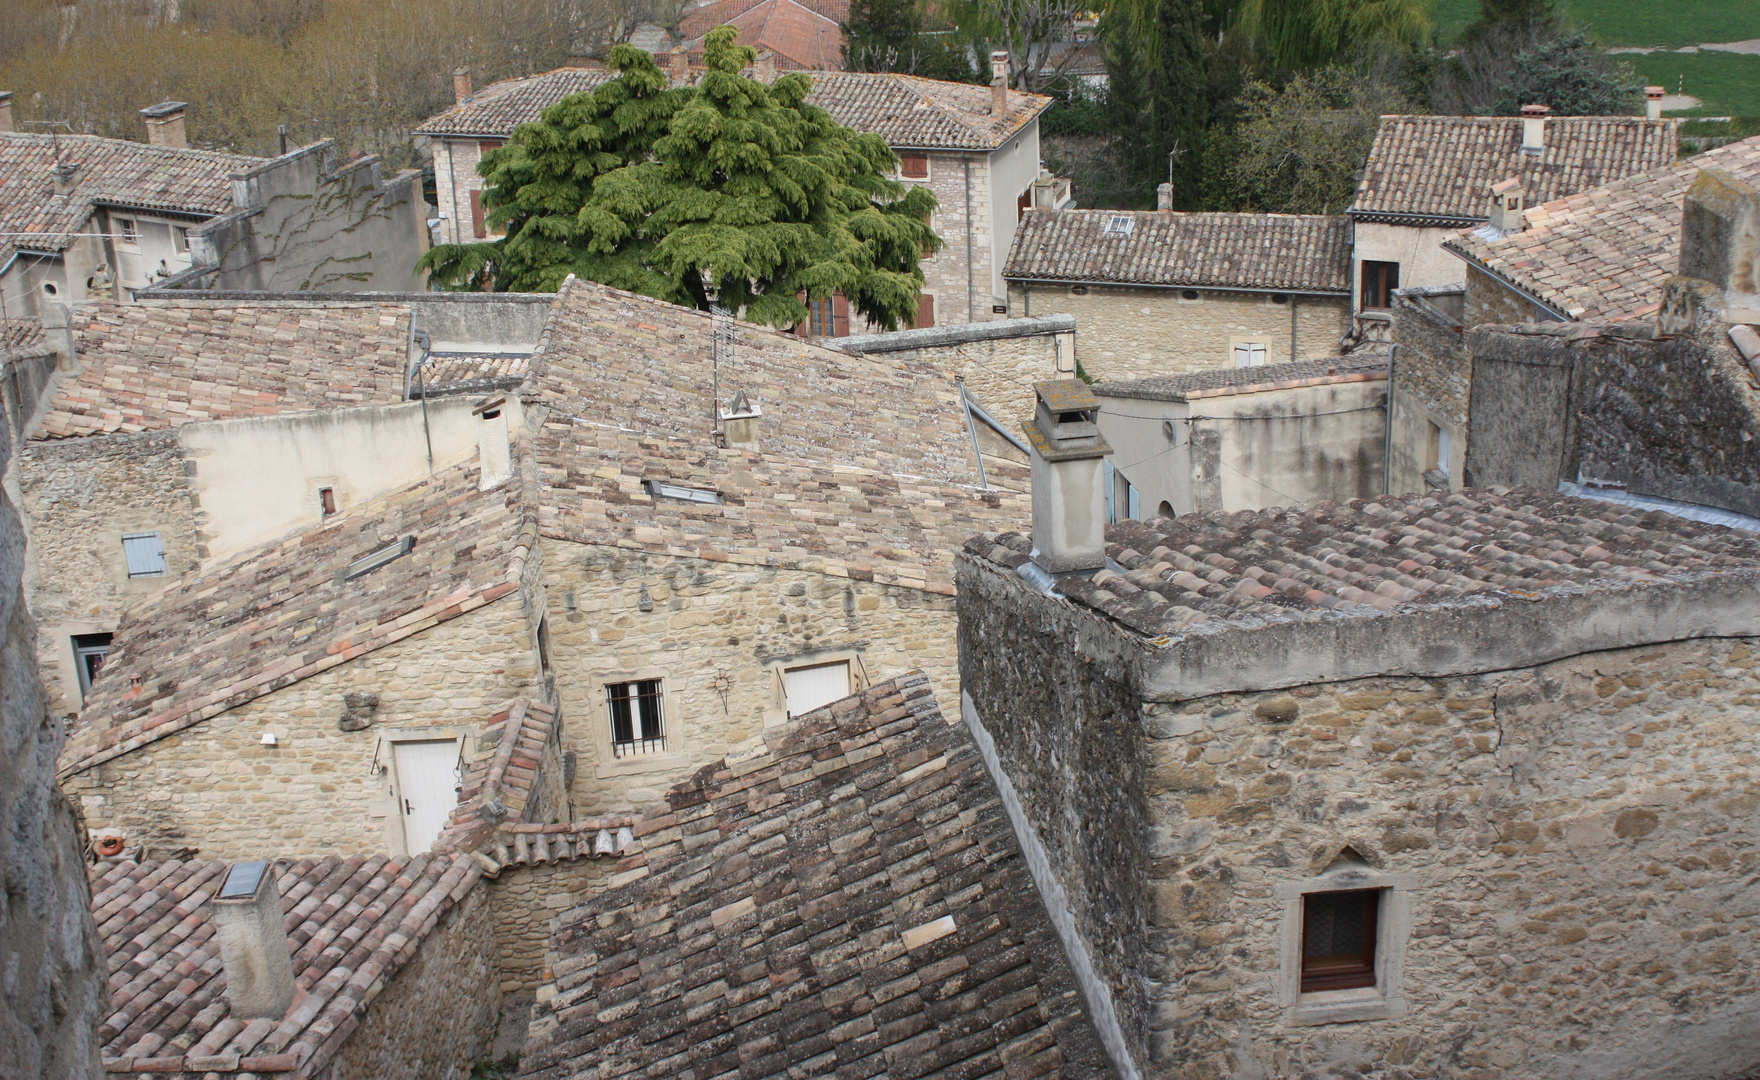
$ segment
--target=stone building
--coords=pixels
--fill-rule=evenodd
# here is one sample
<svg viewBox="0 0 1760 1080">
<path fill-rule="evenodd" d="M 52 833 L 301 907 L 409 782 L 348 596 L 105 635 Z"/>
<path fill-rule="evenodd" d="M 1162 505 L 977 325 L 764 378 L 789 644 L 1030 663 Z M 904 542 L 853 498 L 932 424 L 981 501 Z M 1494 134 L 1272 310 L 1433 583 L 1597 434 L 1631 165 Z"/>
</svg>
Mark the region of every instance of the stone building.
<svg viewBox="0 0 1760 1080">
<path fill-rule="evenodd" d="M 1033 383 L 1073 375 L 1076 362 L 1076 320 L 1071 315 L 1052 315 L 978 323 L 955 324 L 839 338 L 832 344 L 841 351 L 931 367 L 959 378 L 980 425 L 976 431 L 987 455 L 995 454 L 1022 465 L 1027 453 L 1018 443 L 1019 421 L 1033 412 Z"/>
<path fill-rule="evenodd" d="M 1038 118 L 1053 99 L 1040 95 L 897 74 L 817 71 L 809 101 L 826 109 L 836 121 L 858 131 L 879 134 L 900 157 L 899 181 L 929 187 L 941 205 L 929 222 L 947 245 L 922 263 L 926 280 L 915 326 L 986 321 L 1010 314 L 1001 270 L 1020 216 L 1029 206 L 1060 206 L 1068 202 L 1068 183 L 1041 176 Z M 456 106 L 422 122 L 415 133 L 431 140 L 441 204 L 443 242 L 468 242 L 493 236 L 481 209 L 479 163 L 483 151 L 503 144 L 519 124 L 537 120 L 544 109 L 571 94 L 590 91 L 613 74 L 601 68 L 564 68 L 537 76 L 500 82 L 473 93 L 467 70 L 456 77 Z M 850 322 L 847 303 L 839 296 L 818 301 L 800 332 L 815 337 L 842 337 L 865 329 Z M 680 83 L 691 77 L 688 66 L 673 75 Z"/>
<path fill-rule="evenodd" d="M 1384 493 L 1387 362 L 1360 352 L 1351 356 L 1093 384 L 1099 433 L 1115 451 L 1106 468 L 1108 521 L 1259 509 L 1265 506 L 1371 497 Z"/>
<path fill-rule="evenodd" d="M 1525 106 L 1521 117 L 1384 116 L 1348 213 L 1354 228 L 1350 281 L 1358 337 L 1386 341 L 1393 290 L 1405 287 L 1430 287 L 1461 283 L 1460 268 L 1442 246 L 1456 232 L 1485 224 L 1491 216 L 1492 186 L 1515 178 L 1520 201 L 1531 207 L 1578 194 L 1639 173 L 1672 165 L 1677 153 L 1677 121 L 1634 117 L 1550 117 L 1545 106 Z"/>
<path fill-rule="evenodd" d="M 1077 358 L 1085 375 L 1098 380 L 1123 380 L 1211 369 L 1292 362 L 1336 355 L 1349 324 L 1350 221 L 1342 217 L 1314 215 L 1037 210 L 1027 213 L 1002 272 L 1009 284 L 1010 312 L 1024 317 L 1063 313 L 1075 316 L 1082 333 Z"/>
<path fill-rule="evenodd" d="M 741 745 L 666 793 L 666 803 L 644 815 L 641 866 L 588 903 L 558 914 L 550 979 L 540 992 L 521 1065 L 521 1076 L 555 1078 L 629 1071 L 656 1076 L 1026 1076 L 1099 1078 L 1111 1072 L 1047 913 L 970 733 L 943 717 L 924 678 L 916 675 L 890 680 Z"/>
<path fill-rule="evenodd" d="M 1032 542 L 1017 533 L 973 538 L 957 566 L 964 712 L 990 762 L 1042 890 L 1069 898 L 1070 921 L 1058 925 L 1077 971 L 1091 964 L 1090 1014 L 1117 1016 L 1122 1073 L 1159 1078 L 1254 1076 L 1715 1078 L 1750 1074 L 1760 1005 L 1743 972 L 1759 949 L 1749 891 L 1757 858 L 1751 710 L 1760 698 L 1760 543 L 1749 533 L 1544 491 L 1464 492 L 1114 524 L 1100 538 L 1095 507 L 1071 494 L 1098 480 L 1104 446 L 1080 449 L 1075 425 L 1050 417 L 1048 474 Z"/>
</svg>

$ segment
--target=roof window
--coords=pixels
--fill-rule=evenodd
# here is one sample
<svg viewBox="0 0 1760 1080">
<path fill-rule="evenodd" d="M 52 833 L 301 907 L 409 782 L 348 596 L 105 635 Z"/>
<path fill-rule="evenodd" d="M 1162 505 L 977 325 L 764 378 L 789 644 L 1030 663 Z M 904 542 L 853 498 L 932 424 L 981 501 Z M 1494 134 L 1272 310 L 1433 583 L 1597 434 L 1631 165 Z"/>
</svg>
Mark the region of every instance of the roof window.
<svg viewBox="0 0 1760 1080">
<path fill-rule="evenodd" d="M 656 480 L 649 480 L 644 482 L 646 488 L 651 497 L 717 505 L 723 502 L 720 493 L 712 490 L 689 487 Z"/>
<path fill-rule="evenodd" d="M 1127 237 L 1131 235 L 1134 229 L 1134 217 L 1120 214 L 1109 217 L 1103 229 L 1103 236 L 1114 236 Z"/>
<path fill-rule="evenodd" d="M 353 562 L 337 572 L 335 580 L 337 584 L 360 577 L 394 560 L 410 553 L 413 549 L 415 538 L 411 535 L 402 538 Z"/>
</svg>

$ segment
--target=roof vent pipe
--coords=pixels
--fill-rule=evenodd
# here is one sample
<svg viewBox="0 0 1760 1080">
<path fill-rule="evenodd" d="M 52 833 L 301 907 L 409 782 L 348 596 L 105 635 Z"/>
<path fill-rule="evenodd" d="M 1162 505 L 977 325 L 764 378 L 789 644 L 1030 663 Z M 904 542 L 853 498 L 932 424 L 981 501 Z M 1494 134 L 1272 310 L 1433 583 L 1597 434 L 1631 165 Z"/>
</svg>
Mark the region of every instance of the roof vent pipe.
<svg viewBox="0 0 1760 1080">
<path fill-rule="evenodd" d="M 990 114 L 999 117 L 1006 115 L 1009 65 L 1009 53 L 1001 50 L 990 53 L 992 69 L 991 97 Z"/>
<path fill-rule="evenodd" d="M 1529 154 L 1541 154 L 1545 147 L 1545 130 L 1546 118 L 1550 111 L 1549 107 L 1538 104 L 1522 105 L 1521 114 L 1523 122 L 1523 137 L 1522 152 Z"/>
<path fill-rule="evenodd" d="M 462 104 L 473 96 L 472 70 L 467 66 L 459 66 L 452 71 L 453 91 L 456 104 Z"/>
<path fill-rule="evenodd" d="M 15 130 L 12 115 L 12 102 L 13 92 L 7 91 L 0 91 L 0 132 L 10 132 Z"/>
<path fill-rule="evenodd" d="M 1036 383 L 1036 412 L 1024 425 L 1028 440 L 1031 475 L 1033 562 L 1051 574 L 1102 568 L 1105 564 L 1106 502 L 1103 463 L 1111 448 L 1100 435 L 1097 423 L 1099 401 L 1087 384 L 1077 378 Z"/>
<path fill-rule="evenodd" d="M 1662 100 L 1665 94 L 1665 88 L 1661 86 L 1646 86 L 1644 90 L 1646 101 L 1646 118 L 1653 120 L 1662 119 Z"/>
<path fill-rule="evenodd" d="M 142 110 L 141 114 L 145 119 L 147 130 L 147 140 L 150 145 L 181 149 L 188 146 L 185 125 L 186 102 L 166 101 Z"/>
<path fill-rule="evenodd" d="M 234 1018 L 245 1020 L 260 1018 L 283 1019 L 295 996 L 295 985 L 280 891 L 272 864 L 264 860 L 232 864 L 219 892 L 211 902 L 212 916 L 220 943 L 226 983 L 225 992 Z"/>
</svg>

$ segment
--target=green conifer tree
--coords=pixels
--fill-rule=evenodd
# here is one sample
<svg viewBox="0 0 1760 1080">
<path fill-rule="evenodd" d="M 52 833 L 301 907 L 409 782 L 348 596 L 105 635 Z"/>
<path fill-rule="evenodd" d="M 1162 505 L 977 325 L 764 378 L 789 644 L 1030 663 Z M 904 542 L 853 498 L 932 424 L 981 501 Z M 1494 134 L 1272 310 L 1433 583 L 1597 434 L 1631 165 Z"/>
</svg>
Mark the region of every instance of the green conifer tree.
<svg viewBox="0 0 1760 1080">
<path fill-rule="evenodd" d="M 923 279 L 919 256 L 942 245 L 926 223 L 937 202 L 925 187 L 905 187 L 887 176 L 897 160 L 877 134 L 852 132 L 806 101 L 812 82 L 802 73 L 787 73 L 769 87 L 740 73 L 756 56 L 751 48 L 734 45 L 734 28 L 720 26 L 705 39 L 706 74 L 696 87 L 671 87 L 648 53 L 624 45 L 613 49 L 608 61 L 619 77 L 545 110 L 540 120 L 517 127 L 507 145 L 486 155 L 478 169 L 486 181 L 483 199 L 490 224 L 507 235 L 492 242 L 438 246 L 420 261 L 442 287 L 551 292 L 569 274 L 701 309 L 708 306 L 701 275 L 707 270 L 719 290 L 718 302 L 754 321 L 785 328 L 807 318 L 800 296 L 819 298 L 841 291 L 860 315 L 890 330 L 914 317 Z"/>
</svg>

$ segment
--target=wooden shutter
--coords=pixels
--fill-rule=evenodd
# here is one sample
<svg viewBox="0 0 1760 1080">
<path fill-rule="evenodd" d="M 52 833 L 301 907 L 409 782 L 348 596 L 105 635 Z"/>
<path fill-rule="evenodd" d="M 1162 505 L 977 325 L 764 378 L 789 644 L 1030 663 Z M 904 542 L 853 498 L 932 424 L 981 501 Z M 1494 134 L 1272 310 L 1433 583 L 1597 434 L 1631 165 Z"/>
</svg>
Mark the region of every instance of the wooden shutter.
<svg viewBox="0 0 1760 1080">
<path fill-rule="evenodd" d="M 935 326 L 934 309 L 934 297 L 929 295 L 920 295 L 918 299 L 916 316 L 911 325 L 915 328 L 926 328 Z"/>
<path fill-rule="evenodd" d="M 799 337 L 808 337 L 811 318 L 809 301 L 806 292 L 797 292 L 797 300 L 804 305 L 809 305 L 809 311 L 808 318 L 797 324 L 790 331 Z"/>
<path fill-rule="evenodd" d="M 929 175 L 929 160 L 927 154 L 917 154 L 907 153 L 900 155 L 900 172 L 902 177 L 908 179 L 927 179 Z"/>
<path fill-rule="evenodd" d="M 845 337 L 850 335 L 850 318 L 848 298 L 840 292 L 833 295 L 833 337 Z"/>
<path fill-rule="evenodd" d="M 1031 208 L 1032 202 L 1032 194 L 1031 187 L 1025 191 L 1023 191 L 1017 200 L 1017 221 L 1024 218 L 1024 214 L 1027 209 Z"/>
<path fill-rule="evenodd" d="M 486 237 L 485 217 L 481 199 L 481 192 L 473 189 L 470 193 L 470 203 L 474 236 L 478 238 Z"/>
<path fill-rule="evenodd" d="M 484 141 L 479 141 L 479 155 L 483 154 L 493 150 L 501 148 L 505 144 L 505 140 L 488 140 Z"/>
</svg>

